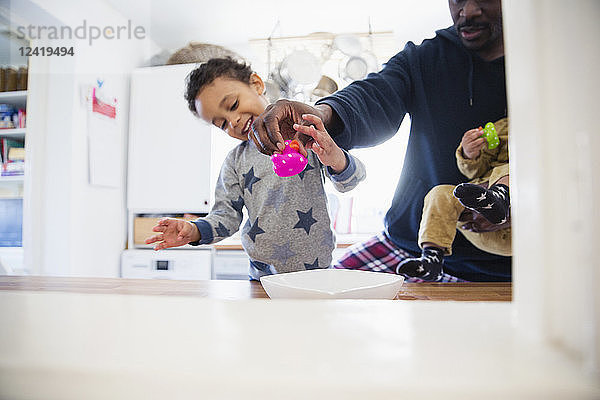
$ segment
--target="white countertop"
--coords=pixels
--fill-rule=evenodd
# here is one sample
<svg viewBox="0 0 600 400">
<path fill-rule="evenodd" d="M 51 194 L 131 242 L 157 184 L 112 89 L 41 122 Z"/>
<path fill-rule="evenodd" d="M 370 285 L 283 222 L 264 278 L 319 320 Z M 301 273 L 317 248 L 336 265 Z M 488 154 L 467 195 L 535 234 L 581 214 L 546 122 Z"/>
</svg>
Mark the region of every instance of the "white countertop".
<svg viewBox="0 0 600 400">
<path fill-rule="evenodd" d="M 0 398 L 21 399 L 242 399 L 330 399 L 439 398 L 460 399 L 481 398 L 600 399 L 600 383 L 584 375 L 575 364 L 552 348 L 516 335 L 512 303 L 477 303 L 400 301 L 272 301 L 263 299 L 232 301 L 187 297 L 5 291 L 0 297 Z"/>
</svg>

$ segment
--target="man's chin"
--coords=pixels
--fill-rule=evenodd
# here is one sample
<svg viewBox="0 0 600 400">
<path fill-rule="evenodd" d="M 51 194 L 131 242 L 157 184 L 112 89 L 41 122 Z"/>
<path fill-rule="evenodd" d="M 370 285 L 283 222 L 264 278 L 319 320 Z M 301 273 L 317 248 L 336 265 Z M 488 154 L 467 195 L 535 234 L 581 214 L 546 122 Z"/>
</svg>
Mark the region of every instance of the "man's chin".
<svg viewBox="0 0 600 400">
<path fill-rule="evenodd" d="M 460 39 L 462 43 L 468 50 L 477 52 L 482 50 L 486 48 L 487 42 L 482 38 L 477 39 L 479 40 L 467 40 L 463 38 Z"/>
</svg>

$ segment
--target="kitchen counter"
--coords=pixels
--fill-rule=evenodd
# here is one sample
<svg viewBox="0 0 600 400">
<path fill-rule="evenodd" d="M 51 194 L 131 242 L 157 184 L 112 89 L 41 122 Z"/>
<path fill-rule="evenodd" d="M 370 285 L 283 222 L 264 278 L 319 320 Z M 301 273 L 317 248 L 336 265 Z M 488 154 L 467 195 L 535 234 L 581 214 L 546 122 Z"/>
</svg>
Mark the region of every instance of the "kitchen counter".
<svg viewBox="0 0 600 400">
<path fill-rule="evenodd" d="M 20 276 L 0 276 L 0 290 L 53 291 L 84 293 L 161 295 L 180 295 L 221 299 L 238 300 L 256 298 L 268 298 L 260 283 L 255 281 L 223 281 L 219 280 L 189 281 L 134 279 L 110 278 L 82 278 L 60 277 Z M 512 292 L 510 283 L 427 283 L 415 284 L 408 283 L 403 285 L 397 297 L 401 300 L 444 300 L 467 301 L 511 301 Z"/>
<path fill-rule="evenodd" d="M 474 302 L 468 301 L 301 300 L 264 301 L 259 285 L 248 282 L 172 282 L 82 278 L 1 277 L 0 304 L 0 399 L 80 400 L 109 399 L 261 399 L 345 399 L 463 399 L 486 398 L 509 399 L 600 399 L 600 382 L 582 372 L 578 363 L 550 344 L 528 337 L 517 329 L 514 304 L 507 301 Z M 405 295 L 414 298 L 431 298 L 445 286 L 427 284 L 420 287 L 407 285 Z"/>
</svg>

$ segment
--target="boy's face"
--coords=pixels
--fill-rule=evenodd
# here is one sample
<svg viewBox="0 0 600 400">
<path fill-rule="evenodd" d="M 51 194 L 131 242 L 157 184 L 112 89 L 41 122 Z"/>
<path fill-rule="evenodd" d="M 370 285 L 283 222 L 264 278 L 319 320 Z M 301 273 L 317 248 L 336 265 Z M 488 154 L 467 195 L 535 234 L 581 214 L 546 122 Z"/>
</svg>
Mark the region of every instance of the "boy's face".
<svg viewBox="0 0 600 400">
<path fill-rule="evenodd" d="M 268 103 L 266 99 L 262 94 L 264 90 L 264 84 L 258 75 L 252 74 L 249 84 L 227 77 L 218 77 L 213 82 L 202 89 L 196 97 L 195 104 L 198 115 L 204 120 L 222 129 L 231 137 L 242 140 L 247 140 L 254 118 L 263 112 Z"/>
</svg>

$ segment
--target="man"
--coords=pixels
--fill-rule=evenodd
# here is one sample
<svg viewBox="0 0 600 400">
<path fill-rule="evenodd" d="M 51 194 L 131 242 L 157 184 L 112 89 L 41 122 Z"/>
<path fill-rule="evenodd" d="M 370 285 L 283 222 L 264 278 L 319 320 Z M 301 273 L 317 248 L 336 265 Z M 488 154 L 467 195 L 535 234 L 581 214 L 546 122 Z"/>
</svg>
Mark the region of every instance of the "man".
<svg viewBox="0 0 600 400">
<path fill-rule="evenodd" d="M 330 96 L 318 101 L 315 107 L 296 102 L 281 100 L 271 106 L 253 123 L 253 140 L 262 152 L 269 154 L 280 149 L 284 138 L 297 136 L 295 128 L 302 132 L 302 114 L 318 114 L 338 145 L 346 149 L 371 146 L 381 143 L 396 133 L 405 115 L 411 115 L 411 131 L 403 167 L 392 204 L 385 218 L 386 231 L 364 243 L 355 247 L 341 259 L 339 267 L 395 272 L 397 265 L 406 258 L 421 255 L 416 241 L 424 198 L 432 187 L 441 184 L 456 184 L 467 180 L 456 167 L 455 150 L 465 131 L 506 116 L 506 99 L 501 4 L 500 0 L 448 0 L 454 26 L 436 32 L 436 36 L 417 46 L 410 42 L 377 73 L 354 83 Z M 474 247 L 461 235 L 457 235 L 453 248 L 453 255 L 445 260 L 443 281 L 509 281 L 511 277 L 511 258 L 486 253 Z M 308 149 L 314 144 L 307 140 Z"/>
</svg>

